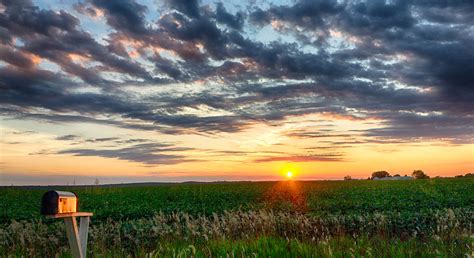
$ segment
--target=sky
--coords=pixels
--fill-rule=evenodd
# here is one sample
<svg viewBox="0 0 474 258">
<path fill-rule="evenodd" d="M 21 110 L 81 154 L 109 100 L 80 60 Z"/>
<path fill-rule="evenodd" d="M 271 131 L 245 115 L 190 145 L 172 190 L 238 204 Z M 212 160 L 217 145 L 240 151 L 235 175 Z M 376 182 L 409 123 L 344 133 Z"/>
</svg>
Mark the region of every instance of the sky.
<svg viewBox="0 0 474 258">
<path fill-rule="evenodd" d="M 290 170 L 297 179 L 341 179 L 347 175 L 357 178 L 367 178 L 374 171 L 383 170 L 403 175 L 422 168 L 430 176 L 453 176 L 474 171 L 474 2 L 470 1 L 222 1 L 173 0 L 163 1 L 141 0 L 38 0 L 0 0 L 0 185 L 63 184 L 92 184 L 97 178 L 103 183 L 206 181 L 223 180 L 279 180 Z"/>
</svg>

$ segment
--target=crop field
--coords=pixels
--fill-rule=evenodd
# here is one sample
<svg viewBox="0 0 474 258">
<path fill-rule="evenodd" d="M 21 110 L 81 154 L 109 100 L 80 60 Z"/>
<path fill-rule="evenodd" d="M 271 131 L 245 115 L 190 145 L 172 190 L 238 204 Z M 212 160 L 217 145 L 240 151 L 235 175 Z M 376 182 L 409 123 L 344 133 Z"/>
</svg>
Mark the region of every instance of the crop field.
<svg viewBox="0 0 474 258">
<path fill-rule="evenodd" d="M 83 187 L 59 187 L 63 190 L 74 191 L 79 195 L 79 210 L 94 212 L 89 232 L 88 255 L 101 256 L 175 257 L 202 256 L 247 256 L 274 257 L 285 256 L 291 251 L 292 256 L 327 256 L 340 257 L 357 256 L 380 257 L 408 256 L 463 257 L 473 254 L 474 230 L 474 178 L 398 181 L 321 181 L 243 182 L 233 183 L 138 185 Z M 69 253 L 63 221 L 42 218 L 39 213 L 41 195 L 49 188 L 25 188 L 3 187 L 0 191 L 0 256 L 13 256 L 68 257 Z"/>
</svg>

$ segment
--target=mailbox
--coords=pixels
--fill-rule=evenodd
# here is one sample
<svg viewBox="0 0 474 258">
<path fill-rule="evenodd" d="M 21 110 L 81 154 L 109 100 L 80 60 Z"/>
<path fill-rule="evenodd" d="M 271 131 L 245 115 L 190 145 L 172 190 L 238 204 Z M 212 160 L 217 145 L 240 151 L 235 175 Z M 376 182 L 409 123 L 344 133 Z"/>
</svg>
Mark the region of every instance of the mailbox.
<svg viewBox="0 0 474 258">
<path fill-rule="evenodd" d="M 59 219 L 60 218 L 64 219 L 66 227 L 67 236 L 71 250 L 72 257 L 77 258 L 85 258 L 87 253 L 87 248 L 88 230 L 90 218 L 94 214 L 90 212 L 78 212 L 78 199 L 76 194 L 72 192 L 58 191 L 48 191 L 42 196 L 41 210 L 41 214 L 46 216 L 46 217 Z M 75 217 L 80 217 L 80 225 L 79 227 Z"/>
<path fill-rule="evenodd" d="M 72 192 L 58 191 L 49 191 L 44 194 L 42 198 L 41 213 L 43 215 L 51 215 L 67 213 L 73 213 L 77 212 L 78 204 L 78 199 L 76 194 Z"/>
</svg>

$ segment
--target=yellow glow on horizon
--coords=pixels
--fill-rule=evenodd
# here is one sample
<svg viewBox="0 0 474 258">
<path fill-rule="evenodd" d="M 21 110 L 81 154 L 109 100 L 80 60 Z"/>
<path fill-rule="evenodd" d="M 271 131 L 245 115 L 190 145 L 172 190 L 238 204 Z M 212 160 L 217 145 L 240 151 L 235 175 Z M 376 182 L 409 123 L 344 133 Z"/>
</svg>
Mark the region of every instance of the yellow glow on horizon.
<svg viewBox="0 0 474 258">
<path fill-rule="evenodd" d="M 279 168 L 280 172 L 280 174 L 282 177 L 287 179 L 290 180 L 296 177 L 297 174 L 299 174 L 300 168 L 298 164 L 292 163 L 285 163 Z"/>
<path fill-rule="evenodd" d="M 287 180 L 291 179 L 308 180 L 342 179 L 345 175 L 350 175 L 354 178 L 367 178 L 373 171 L 386 170 L 393 174 L 409 174 L 416 169 L 422 169 L 431 176 L 452 176 L 472 171 L 474 159 L 474 144 L 455 145 L 440 141 L 385 144 L 368 143 L 339 146 L 330 144 L 344 139 L 337 135 L 345 133 L 348 127 L 352 130 L 363 130 L 379 126 L 377 121 L 370 121 L 377 124 L 370 124 L 366 121 L 333 119 L 327 128 L 333 130 L 335 136 L 311 139 L 288 136 L 288 132 L 314 128 L 326 128 L 321 116 L 289 117 L 288 123 L 277 126 L 256 124 L 243 131 L 234 133 L 229 137 L 208 137 L 204 135 L 188 134 L 178 135 L 161 135 L 158 141 L 156 132 L 136 131 L 102 125 L 78 123 L 73 127 L 64 125 L 49 126 L 38 122 L 4 120 L 0 126 L 0 173 L 0 184 L 3 176 L 8 177 L 17 175 L 22 177 L 49 176 L 87 176 L 140 178 L 149 177 L 158 180 Z M 71 154 L 61 154 L 62 150 L 75 149 L 110 150 L 130 147 L 134 144 L 101 143 L 87 142 L 87 138 L 116 137 L 122 140 L 130 138 L 148 139 L 152 142 L 169 142 L 188 149 L 174 153 L 188 158 L 184 162 L 147 164 L 120 157 L 78 156 Z M 321 161 L 316 158 L 329 154 L 340 154 L 341 161 Z M 57 137 L 67 134 L 79 135 L 79 140 L 71 141 L 58 140 Z M 291 159 L 295 157 L 317 157 L 313 160 Z M 258 161 L 268 157 L 282 158 L 266 162 Z M 364 140 L 363 136 L 356 134 L 354 140 Z"/>
</svg>

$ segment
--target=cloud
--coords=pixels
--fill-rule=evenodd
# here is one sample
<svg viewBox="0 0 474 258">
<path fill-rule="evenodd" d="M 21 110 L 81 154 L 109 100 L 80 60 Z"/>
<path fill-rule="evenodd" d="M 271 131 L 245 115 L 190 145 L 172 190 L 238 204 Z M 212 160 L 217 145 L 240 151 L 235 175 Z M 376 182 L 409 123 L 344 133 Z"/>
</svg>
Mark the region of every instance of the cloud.
<svg viewBox="0 0 474 258">
<path fill-rule="evenodd" d="M 103 78 L 97 68 L 90 68 L 76 63 L 70 58 L 71 54 L 102 63 L 109 70 L 129 74 L 129 75 L 152 81 L 152 77 L 139 63 L 125 59 L 121 59 L 109 53 L 105 47 L 97 42 L 91 35 L 80 28 L 80 22 L 77 18 L 63 10 L 59 12 L 40 9 L 27 1 L 19 1 L 6 4 L 6 8 L 5 12 L 1 14 L 1 26 L 6 29 L 11 37 L 20 37 L 24 43 L 24 46 L 15 46 L 20 53 L 19 54 L 27 55 L 32 54 L 49 60 L 59 65 L 65 72 L 79 77 L 85 82 L 93 85 L 102 84 L 113 84 L 108 80 Z M 119 10 L 123 10 L 118 6 L 112 6 Z M 12 40 L 8 44 L 13 45 Z"/>
<path fill-rule="evenodd" d="M 79 136 L 71 134 L 67 135 L 64 135 L 56 137 L 55 139 L 58 140 L 66 141 L 75 140 L 81 137 L 79 137 Z"/>
<path fill-rule="evenodd" d="M 431 114 L 417 114 L 409 113 L 399 115 L 388 122 L 386 127 L 369 129 L 364 132 L 365 136 L 398 139 L 416 140 L 431 139 L 449 140 L 454 143 L 472 144 L 474 137 L 474 119 L 470 117 L 463 119 L 463 117 L 448 117 L 441 115 Z"/>
<path fill-rule="evenodd" d="M 338 119 L 380 121 L 381 127 L 352 132 L 364 137 L 363 142 L 403 142 L 426 140 L 466 143 L 472 143 L 474 96 L 472 87 L 474 64 L 473 4 L 468 1 L 455 1 L 450 3 L 401 1 L 338 2 L 334 1 L 300 1 L 284 5 L 271 4 L 264 8 L 229 6 L 222 3 L 203 5 L 198 1 L 169 1 L 164 5 L 148 7 L 131 0 L 115 2 L 91 0 L 68 9 L 54 10 L 41 8 L 28 1 L 4 2 L 5 11 L 0 14 L 0 57 L 6 63 L 0 69 L 0 101 L 5 107 L 0 110 L 3 115 L 61 123 L 86 122 L 139 130 L 150 130 L 173 134 L 191 133 L 208 134 L 240 132 L 253 125 L 281 123 L 289 117 L 316 114 Z M 86 28 L 86 23 L 75 15 L 77 11 L 95 16 L 103 11 L 106 29 L 100 36 Z M 293 133 L 290 137 L 317 138 L 344 135 L 315 131 Z M 52 69 L 49 62 L 59 66 Z"/>
<path fill-rule="evenodd" d="M 323 154 L 321 155 L 305 155 L 283 156 L 273 156 L 256 159 L 252 161 L 258 163 L 269 162 L 337 162 L 344 161 L 344 160 L 341 155 L 337 154 Z"/>
<path fill-rule="evenodd" d="M 239 12 L 234 15 L 228 13 L 224 6 L 220 1 L 218 4 L 217 2 L 216 13 L 216 20 L 221 23 L 225 24 L 230 27 L 234 29 L 241 30 L 243 26 L 244 20 L 244 14 L 241 12 Z"/>
<path fill-rule="evenodd" d="M 172 145 L 163 143 L 141 143 L 128 147 L 113 149 L 89 149 L 83 148 L 62 150 L 57 152 L 56 154 L 71 154 L 75 156 L 94 156 L 108 158 L 113 158 L 121 160 L 124 160 L 141 163 L 148 165 L 167 165 L 195 161 L 194 159 L 190 159 L 181 154 L 172 154 L 190 150 L 192 148 L 176 147 Z"/>
<path fill-rule="evenodd" d="M 118 140 L 120 138 L 114 137 L 101 137 L 103 138 L 99 138 L 89 139 L 85 140 L 85 142 L 98 143 L 105 142 L 109 142 Z"/>
<path fill-rule="evenodd" d="M 0 46 L 0 55 L 2 60 L 8 63 L 18 67 L 25 68 L 32 68 L 35 64 L 35 63 L 32 57 L 20 51 L 17 51 L 10 47 L 6 46 Z"/>
<path fill-rule="evenodd" d="M 130 34 L 137 34 L 142 35 L 148 32 L 147 26 L 145 20 L 145 14 L 147 10 L 147 7 L 139 4 L 132 0 L 113 1 L 101 0 L 91 0 L 90 2 L 96 7 L 100 8 L 105 11 L 106 16 L 107 20 L 107 24 L 119 31 L 125 31 Z"/>
<path fill-rule="evenodd" d="M 292 138 L 341 138 L 352 137 L 356 135 L 352 134 L 338 134 L 325 131 L 311 131 L 305 130 L 299 129 L 301 130 L 293 130 L 286 133 L 285 135 Z"/>
<path fill-rule="evenodd" d="M 177 10 L 186 15 L 193 18 L 198 18 L 200 15 L 199 5 L 199 1 L 197 0 L 171 0 L 167 1 L 168 5 L 173 9 Z"/>
</svg>

